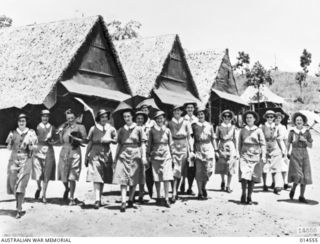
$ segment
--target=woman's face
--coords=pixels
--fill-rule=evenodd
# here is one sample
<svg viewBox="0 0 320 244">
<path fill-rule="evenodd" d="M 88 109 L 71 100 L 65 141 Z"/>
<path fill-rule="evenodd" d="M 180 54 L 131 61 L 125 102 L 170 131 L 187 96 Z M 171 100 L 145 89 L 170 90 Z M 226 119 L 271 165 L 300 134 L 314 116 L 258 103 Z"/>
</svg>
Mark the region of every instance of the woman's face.
<svg viewBox="0 0 320 244">
<path fill-rule="evenodd" d="M 72 113 L 68 113 L 70 114 L 66 114 L 66 120 L 70 123 L 74 122 L 75 120 L 75 115 Z"/>
<path fill-rule="evenodd" d="M 47 124 L 49 121 L 49 116 L 47 115 L 43 115 L 42 117 L 41 115 L 41 120 L 43 124 Z"/>
<path fill-rule="evenodd" d="M 232 122 L 231 121 L 231 117 L 232 118 L 231 114 L 227 113 L 226 112 L 223 116 L 223 122 L 228 123 Z"/>
<path fill-rule="evenodd" d="M 143 115 L 140 115 L 136 116 L 136 121 L 137 125 L 142 126 L 144 123 L 144 116 Z"/>
<path fill-rule="evenodd" d="M 274 120 L 275 119 L 274 115 L 269 114 L 269 115 L 266 116 L 267 122 L 271 124 Z"/>
<path fill-rule="evenodd" d="M 123 113 L 123 118 L 126 124 L 130 124 L 134 121 L 132 121 L 133 117 L 131 113 L 132 112 L 127 112 Z"/>
<path fill-rule="evenodd" d="M 186 106 L 186 110 L 189 115 L 192 115 L 194 112 L 195 108 L 193 104 L 189 104 Z"/>
<path fill-rule="evenodd" d="M 162 114 L 160 117 L 159 115 L 156 119 L 156 123 L 160 126 L 164 124 L 164 117 Z"/>
<path fill-rule="evenodd" d="M 104 115 L 100 116 L 100 120 L 99 123 L 104 126 L 107 122 L 108 122 L 109 118 L 108 114 L 102 114 Z"/>
<path fill-rule="evenodd" d="M 22 118 L 18 120 L 18 127 L 21 128 L 25 128 L 26 126 L 26 119 L 24 118 Z"/>
<path fill-rule="evenodd" d="M 182 113 L 183 112 L 179 109 L 175 109 L 173 112 L 173 116 L 176 118 L 180 118 Z"/>
<path fill-rule="evenodd" d="M 255 117 L 251 114 L 247 114 L 246 119 L 246 123 L 249 127 L 250 126 L 254 125 L 255 119 Z"/>
<path fill-rule="evenodd" d="M 282 116 L 277 116 L 275 119 L 275 123 L 278 124 L 280 124 L 282 120 Z"/>
<path fill-rule="evenodd" d="M 302 127 L 304 125 L 303 118 L 301 116 L 297 116 L 295 120 L 295 125 L 298 127 Z"/>
<path fill-rule="evenodd" d="M 205 113 L 203 111 L 199 111 L 201 112 L 198 112 L 197 116 L 199 120 L 199 121 L 203 122 L 205 119 Z"/>
<path fill-rule="evenodd" d="M 148 107 L 147 106 L 143 106 L 141 110 L 142 112 L 148 115 L 149 113 L 150 112 Z"/>
</svg>

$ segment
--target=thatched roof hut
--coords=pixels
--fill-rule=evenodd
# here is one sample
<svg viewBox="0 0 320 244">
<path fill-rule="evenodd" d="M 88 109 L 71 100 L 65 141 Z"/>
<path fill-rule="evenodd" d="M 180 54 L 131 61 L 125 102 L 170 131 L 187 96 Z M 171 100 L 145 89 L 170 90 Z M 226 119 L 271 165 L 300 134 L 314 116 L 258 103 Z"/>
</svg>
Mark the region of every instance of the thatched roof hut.
<svg viewBox="0 0 320 244">
<path fill-rule="evenodd" d="M 211 50 L 195 52 L 187 54 L 187 59 L 190 69 L 199 91 L 202 102 L 211 107 L 211 121 L 218 125 L 218 114 L 225 109 L 231 109 L 236 113 L 240 113 L 244 107 L 249 105 L 239 97 L 236 82 L 234 77 L 229 55 L 227 48 L 226 50 L 217 51 Z"/>
<path fill-rule="evenodd" d="M 138 95 L 146 97 L 153 96 L 160 106 L 166 104 L 173 105 L 183 103 L 187 100 L 199 102 L 199 95 L 186 60 L 185 54 L 178 35 L 164 35 L 155 37 L 139 38 L 114 42 L 129 82 L 133 95 Z"/>
<path fill-rule="evenodd" d="M 16 106 L 20 108 L 28 104 L 41 104 L 43 103 L 49 107 L 53 105 L 51 99 L 55 100 L 53 91 L 56 86 L 57 82 L 69 79 L 80 71 L 87 74 L 94 72 L 95 77 L 107 77 L 108 74 L 98 73 L 101 70 L 96 70 L 95 63 L 100 62 L 100 69 L 107 69 L 107 67 L 103 67 L 107 61 L 112 61 L 116 75 L 109 74 L 118 79 L 120 75 L 123 85 L 121 92 L 130 94 L 130 90 L 117 55 L 103 20 L 100 16 L 91 17 L 59 21 L 41 24 L 37 24 L 19 27 L 3 28 L 0 33 L 0 109 Z M 112 57 L 108 58 L 99 56 L 100 60 L 94 61 L 95 56 L 101 48 L 105 48 L 104 53 Z"/>
<path fill-rule="evenodd" d="M 107 30 L 102 16 L 95 16 L 76 19 L 65 20 L 19 27 L 4 28 L 0 30 L 0 110 L 13 107 L 22 108 L 28 105 L 37 106 L 43 106 L 61 112 L 63 108 L 57 109 L 53 106 L 68 106 L 69 100 L 77 96 L 96 110 L 101 107 L 108 108 L 115 108 L 119 102 L 131 96 L 131 91 L 116 51 Z M 1 115 L 0 116 L 2 129 L 6 131 Z M 37 117 L 37 112 L 33 112 L 32 117 Z M 2 137 L 0 131 L 0 142 Z M 39 118 L 35 122 L 39 122 Z"/>
</svg>

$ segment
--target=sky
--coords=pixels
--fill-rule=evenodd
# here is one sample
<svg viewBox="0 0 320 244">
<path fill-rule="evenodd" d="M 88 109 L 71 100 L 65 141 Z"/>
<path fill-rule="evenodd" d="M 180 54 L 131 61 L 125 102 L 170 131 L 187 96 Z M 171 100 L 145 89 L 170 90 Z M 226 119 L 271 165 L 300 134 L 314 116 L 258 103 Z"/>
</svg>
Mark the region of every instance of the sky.
<svg viewBox="0 0 320 244">
<path fill-rule="evenodd" d="M 320 61 L 320 0 L 156 0 L 42 0 L 0 0 L 0 15 L 4 14 L 12 18 L 14 27 L 35 23 L 39 23 L 85 16 L 102 15 L 106 21 L 118 20 L 125 22 L 132 20 L 138 20 L 142 25 L 140 33 L 143 37 L 174 33 L 179 34 L 183 47 L 189 51 L 195 51 L 211 49 L 215 50 L 228 49 L 234 64 L 238 51 L 244 51 L 250 54 L 251 64 L 258 60 L 268 69 L 276 64 L 282 71 L 300 71 L 300 56 L 305 47 L 312 55 L 312 63 L 310 69 L 310 74 L 314 74 L 318 69 Z"/>
</svg>

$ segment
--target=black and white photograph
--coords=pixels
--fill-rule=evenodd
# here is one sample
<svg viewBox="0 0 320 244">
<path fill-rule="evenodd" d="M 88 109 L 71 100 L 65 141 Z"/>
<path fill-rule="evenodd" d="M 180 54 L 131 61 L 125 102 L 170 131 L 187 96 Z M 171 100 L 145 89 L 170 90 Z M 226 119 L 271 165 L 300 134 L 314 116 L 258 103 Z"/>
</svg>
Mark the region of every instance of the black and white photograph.
<svg viewBox="0 0 320 244">
<path fill-rule="evenodd" d="M 162 239 L 162 237 L 178 237 L 185 243 L 187 237 L 198 237 L 188 242 L 203 242 L 221 241 L 221 237 L 232 238 L 230 242 L 254 243 L 269 240 L 277 242 L 318 243 L 320 234 L 320 31 L 320 0 L 90 0 L 0 0 L 0 243 L 71 243 L 86 242 L 105 243 L 109 237 L 133 237 L 125 241 L 143 243 L 137 237 L 157 237 L 157 239 L 144 239 L 145 243 L 170 241 L 179 243 L 179 239 Z"/>
</svg>

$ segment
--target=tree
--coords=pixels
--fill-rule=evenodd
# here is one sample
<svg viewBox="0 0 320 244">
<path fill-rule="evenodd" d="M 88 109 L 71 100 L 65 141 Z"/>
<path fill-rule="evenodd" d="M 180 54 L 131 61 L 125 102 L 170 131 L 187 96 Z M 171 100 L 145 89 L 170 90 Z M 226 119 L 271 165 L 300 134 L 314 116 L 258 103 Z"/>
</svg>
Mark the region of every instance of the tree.
<svg viewBox="0 0 320 244">
<path fill-rule="evenodd" d="M 299 102 L 303 103 L 302 93 L 303 91 L 303 87 L 306 87 L 307 85 L 307 75 L 309 71 L 308 68 L 310 65 L 312 61 L 311 59 L 312 55 L 305 49 L 304 49 L 302 54 L 300 57 L 300 65 L 302 69 L 302 71 L 297 72 L 295 78 L 300 88 L 300 96 L 294 101 L 296 102 L 300 101 Z"/>
<path fill-rule="evenodd" d="M 13 21 L 12 20 L 11 18 L 6 16 L 7 15 L 0 15 L 0 28 L 9 27 L 11 26 Z"/>
<path fill-rule="evenodd" d="M 261 85 L 267 84 L 271 85 L 273 82 L 274 81 L 271 75 L 271 71 L 270 70 L 266 70 L 260 63 L 258 60 L 253 66 L 251 70 L 248 67 L 246 70 L 246 86 L 253 86 L 258 89 L 257 97 L 258 103 L 258 110 L 260 107 L 260 89 Z"/>
<path fill-rule="evenodd" d="M 234 70 L 245 68 L 248 68 L 243 66 L 245 65 L 248 66 L 250 63 L 250 59 L 249 54 L 246 53 L 242 51 L 240 52 L 238 52 L 237 61 L 237 63 L 233 66 Z M 243 74 L 243 69 L 241 73 Z"/>
<path fill-rule="evenodd" d="M 140 29 L 142 25 L 140 22 L 132 20 L 124 24 L 121 23 L 123 22 L 116 20 L 113 21 L 107 24 L 108 29 L 113 40 L 122 40 L 135 38 L 139 37 L 139 29 Z"/>
</svg>

